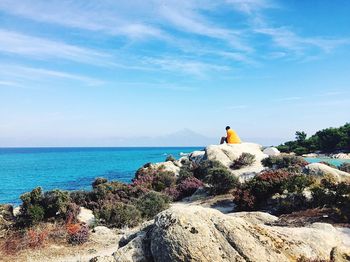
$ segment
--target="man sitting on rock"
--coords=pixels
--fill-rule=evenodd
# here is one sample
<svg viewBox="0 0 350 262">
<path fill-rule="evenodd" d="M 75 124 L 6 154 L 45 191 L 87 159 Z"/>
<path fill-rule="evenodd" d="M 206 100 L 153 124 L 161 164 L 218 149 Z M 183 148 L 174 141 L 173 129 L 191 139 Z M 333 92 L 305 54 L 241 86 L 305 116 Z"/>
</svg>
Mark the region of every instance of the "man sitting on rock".
<svg viewBox="0 0 350 262">
<path fill-rule="evenodd" d="M 237 144 L 241 143 L 241 141 L 239 137 L 235 131 L 230 128 L 230 126 L 227 126 L 226 129 L 227 134 L 226 137 L 222 137 L 221 140 L 220 144 L 223 144 L 225 142 L 228 144 Z"/>
</svg>

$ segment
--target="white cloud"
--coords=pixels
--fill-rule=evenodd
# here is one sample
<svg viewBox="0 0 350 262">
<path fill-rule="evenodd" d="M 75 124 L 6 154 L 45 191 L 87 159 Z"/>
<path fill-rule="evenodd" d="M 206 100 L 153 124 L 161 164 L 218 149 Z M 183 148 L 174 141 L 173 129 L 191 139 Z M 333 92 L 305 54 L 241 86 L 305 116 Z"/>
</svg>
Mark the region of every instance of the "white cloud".
<svg viewBox="0 0 350 262">
<path fill-rule="evenodd" d="M 67 44 L 63 42 L 55 41 L 10 31 L 0 29 L 0 52 L 28 56 L 39 59 L 50 58 L 70 60 L 72 61 L 97 65 L 105 65 L 112 64 L 107 60 L 110 60 L 110 55 L 90 49 Z"/>
<path fill-rule="evenodd" d="M 41 68 L 37 68 L 24 66 L 12 65 L 8 65 L 0 64 L 0 77 L 5 78 L 9 77 L 13 80 L 15 78 L 18 82 L 12 84 L 12 86 L 24 86 L 27 81 L 41 82 L 46 80 L 55 81 L 54 79 L 66 79 L 80 82 L 89 86 L 96 86 L 104 84 L 104 81 L 97 79 L 77 74 L 74 74 L 61 71 L 51 70 Z M 9 82 L 4 80 L 3 82 Z"/>
</svg>

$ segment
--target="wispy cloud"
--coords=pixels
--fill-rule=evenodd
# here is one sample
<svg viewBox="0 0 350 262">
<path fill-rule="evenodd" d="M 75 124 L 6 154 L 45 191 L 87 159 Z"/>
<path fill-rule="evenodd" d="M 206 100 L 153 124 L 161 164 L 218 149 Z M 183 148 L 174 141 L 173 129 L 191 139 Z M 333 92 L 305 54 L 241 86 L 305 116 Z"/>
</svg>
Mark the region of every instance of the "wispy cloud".
<svg viewBox="0 0 350 262">
<path fill-rule="evenodd" d="M 61 71 L 51 70 L 40 68 L 29 67 L 25 66 L 11 65 L 7 65 L 1 64 L 0 67 L 1 72 L 0 77 L 4 78 L 8 77 L 12 79 L 14 78 L 19 82 L 13 82 L 13 86 L 24 86 L 26 81 L 28 80 L 36 82 L 41 82 L 47 80 L 54 81 L 54 79 L 58 79 L 69 80 L 77 81 L 89 86 L 98 86 L 104 84 L 105 82 L 101 80 L 77 74 L 69 73 Z M 4 83 L 9 82 L 5 80 Z"/>
<path fill-rule="evenodd" d="M 231 68 L 227 66 L 224 66 L 195 61 L 196 60 L 182 59 L 178 59 L 170 57 L 166 57 L 162 58 L 145 58 L 146 63 L 156 66 L 163 70 L 176 72 L 180 72 L 198 77 L 202 77 L 206 76 L 206 73 L 213 71 L 222 72 L 231 70 Z"/>
<path fill-rule="evenodd" d="M 38 59 L 50 58 L 70 60 L 76 62 L 98 65 L 106 65 L 111 64 L 110 59 L 110 55 L 90 49 L 67 44 L 63 42 L 55 41 L 28 35 L 16 32 L 4 30 L 0 29 L 0 52 L 27 56 Z"/>
</svg>

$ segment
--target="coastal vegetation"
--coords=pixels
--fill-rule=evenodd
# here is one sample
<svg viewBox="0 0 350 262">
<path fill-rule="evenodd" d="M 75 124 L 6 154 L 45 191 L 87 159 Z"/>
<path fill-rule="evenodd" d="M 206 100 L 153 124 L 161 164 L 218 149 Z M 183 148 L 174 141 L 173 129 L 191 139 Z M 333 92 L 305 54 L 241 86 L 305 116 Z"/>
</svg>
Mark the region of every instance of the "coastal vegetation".
<svg viewBox="0 0 350 262">
<path fill-rule="evenodd" d="M 12 205 L 0 206 L 0 219 L 7 220 L 1 225 L 7 230 L 0 240 L 1 251 L 7 254 L 14 254 L 28 248 L 34 249 L 42 247 L 49 241 L 71 245 L 78 245 L 86 243 L 89 239 L 91 227 L 100 226 L 122 229 L 128 227 L 132 228 L 152 219 L 163 210 L 168 209 L 171 203 L 175 201 L 188 200 L 195 194 L 197 199 L 214 198 L 218 195 L 229 196 L 229 201 L 235 205 L 234 211 L 262 211 L 279 216 L 293 212 L 315 212 L 309 210 L 327 210 L 327 214 L 333 223 L 350 223 L 350 180 L 338 180 L 329 174 L 313 175 L 307 170 L 308 163 L 302 157 L 289 154 L 282 154 L 257 160 L 257 154 L 243 152 L 229 163 L 202 157 L 200 161 L 192 161 L 189 156 L 179 160 L 167 158 L 176 172 L 166 167 L 167 162 L 160 164 L 147 163 L 136 171 L 134 178 L 129 184 L 116 181 L 110 181 L 104 178 L 96 178 L 92 183 L 92 191 L 71 191 L 53 190 L 44 192 L 42 188 L 38 187 L 22 195 L 19 213 L 14 217 Z M 79 214 L 83 208 L 91 210 L 96 219 L 92 225 L 80 221 Z M 254 176 L 242 179 L 233 172 L 246 170 L 255 167 Z M 349 173 L 349 164 L 343 164 L 340 169 Z"/>
<path fill-rule="evenodd" d="M 315 152 L 317 151 L 326 153 L 341 152 L 350 152 L 350 123 L 346 123 L 346 124 L 337 128 L 330 127 L 316 132 L 316 133 L 308 138 L 306 133 L 302 131 L 297 131 L 295 135 L 295 140 L 286 142 L 282 144 L 277 147 L 281 152 L 293 152 L 299 155 Z"/>
</svg>

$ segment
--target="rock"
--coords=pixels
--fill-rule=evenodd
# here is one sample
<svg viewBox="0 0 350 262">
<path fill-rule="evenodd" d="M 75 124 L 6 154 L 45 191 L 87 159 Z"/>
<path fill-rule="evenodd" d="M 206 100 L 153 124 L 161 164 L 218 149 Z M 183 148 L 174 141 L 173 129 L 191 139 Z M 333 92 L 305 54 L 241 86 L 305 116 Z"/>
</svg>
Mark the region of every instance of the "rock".
<svg viewBox="0 0 350 262">
<path fill-rule="evenodd" d="M 132 239 L 127 245 L 123 246 L 116 251 L 113 255 L 115 261 L 120 262 L 145 262 L 152 261 L 150 252 L 148 239 L 147 235 L 148 231 L 142 231 L 137 234 L 134 235 Z"/>
<path fill-rule="evenodd" d="M 0 238 L 4 237 L 5 234 L 8 228 L 9 229 L 14 222 L 13 207 L 12 205 L 4 204 L 2 205 L 0 205 Z"/>
<path fill-rule="evenodd" d="M 13 210 L 13 214 L 16 218 L 21 212 L 20 211 L 20 207 L 18 206 L 19 207 L 15 207 Z"/>
<path fill-rule="evenodd" d="M 212 145 L 208 146 L 205 150 L 205 154 L 202 160 L 214 160 L 218 161 L 228 168 L 232 163 L 236 159 L 244 152 L 252 154 L 255 156 L 255 161 L 252 165 L 236 170 L 229 169 L 234 175 L 238 176 L 243 179 L 247 178 L 260 172 L 265 169 L 264 168 L 260 161 L 268 156 L 261 151 L 261 146 L 257 144 L 251 143 L 242 143 L 240 144 L 232 144 Z"/>
<path fill-rule="evenodd" d="M 335 247 L 334 247 L 331 252 L 330 258 L 332 262 L 346 262 L 350 261 L 350 249 L 346 250 L 341 248 Z"/>
<path fill-rule="evenodd" d="M 335 246 L 339 250 L 349 250 L 350 246 L 344 246 L 346 236 L 329 224 L 321 223 L 316 223 L 309 227 L 286 227 L 265 225 L 271 221 L 276 221 L 276 217 L 260 212 L 244 212 L 226 215 L 214 209 L 197 206 L 175 205 L 169 209 L 162 212 L 156 216 L 154 224 L 142 230 L 115 252 L 113 256 L 118 261 L 219 261 L 295 261 L 299 258 L 303 257 L 307 259 L 329 259 L 331 252 Z M 341 251 L 341 257 L 345 254 Z M 335 255 L 339 253 L 333 251 Z"/>
<path fill-rule="evenodd" d="M 280 154 L 280 152 L 277 148 L 273 147 L 269 147 L 265 149 L 264 149 L 263 153 L 269 156 L 276 156 Z"/>
<path fill-rule="evenodd" d="M 14 220 L 13 207 L 12 205 L 6 204 L 1 204 L 0 207 L 0 216 L 6 220 L 9 221 Z"/>
<path fill-rule="evenodd" d="M 91 227 L 96 223 L 96 219 L 94 215 L 93 216 L 93 211 L 89 209 L 82 207 L 81 206 L 80 212 L 77 218 L 78 218 L 79 221 L 84 223 Z"/>
<path fill-rule="evenodd" d="M 350 159 L 350 153 L 346 154 L 347 153 L 339 153 L 337 154 L 333 154 L 332 153 L 331 158 L 340 159 Z"/>
<path fill-rule="evenodd" d="M 196 164 L 200 163 L 200 160 L 201 162 L 205 154 L 205 151 L 193 151 L 193 152 L 189 154 L 188 159 L 193 162 L 198 163 Z"/>
<path fill-rule="evenodd" d="M 308 154 L 304 154 L 301 156 L 308 158 L 317 158 L 318 156 L 318 154 L 314 153 L 310 153 Z"/>
<path fill-rule="evenodd" d="M 172 172 L 177 176 L 179 173 L 180 169 L 181 168 L 176 165 L 175 164 L 175 163 L 171 161 L 166 161 L 168 162 L 163 162 L 154 164 L 154 165 L 157 169 L 157 167 L 162 167 L 160 166 L 164 167 L 164 170 L 167 171 Z"/>
<path fill-rule="evenodd" d="M 94 258 L 93 258 L 89 261 L 92 262 L 115 262 L 115 260 L 113 256 L 99 256 Z"/>
<path fill-rule="evenodd" d="M 255 224 L 260 224 L 273 223 L 277 221 L 278 219 L 279 218 L 270 214 L 258 211 L 255 212 L 239 212 L 228 214 L 231 216 L 235 217 L 239 217 L 245 219 L 245 220 Z"/>
<path fill-rule="evenodd" d="M 335 178 L 336 181 L 338 182 L 346 180 L 350 178 L 350 174 L 348 173 L 329 166 L 321 163 L 310 163 L 312 164 L 308 164 L 305 168 L 306 173 L 318 177 L 322 177 L 326 175 L 330 175 Z"/>
</svg>

